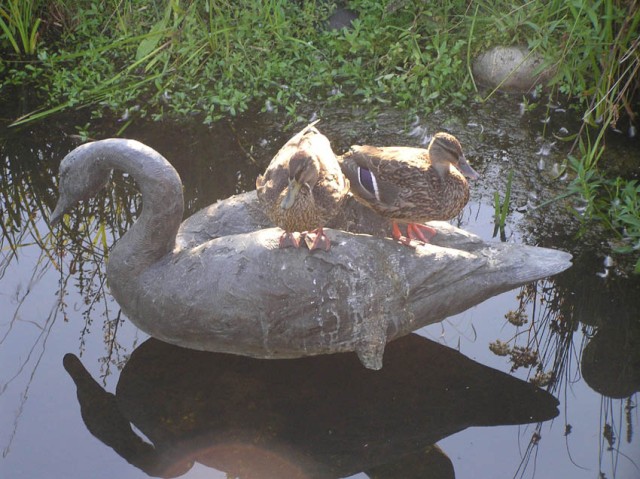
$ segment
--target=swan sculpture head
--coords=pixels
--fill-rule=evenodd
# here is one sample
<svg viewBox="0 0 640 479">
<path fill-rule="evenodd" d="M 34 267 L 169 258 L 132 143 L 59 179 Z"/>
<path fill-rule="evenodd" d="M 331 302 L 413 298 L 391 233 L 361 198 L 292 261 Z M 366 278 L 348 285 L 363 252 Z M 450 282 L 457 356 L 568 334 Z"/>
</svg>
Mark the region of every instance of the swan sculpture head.
<svg viewBox="0 0 640 479">
<path fill-rule="evenodd" d="M 484 244 L 480 239 L 445 224 L 438 225 L 438 240 L 451 247 L 429 245 L 411 250 L 383 238 L 331 230 L 335 244 L 330 253 L 278 248 L 281 230 L 277 228 L 262 229 L 267 221 L 255 191 L 243 195 L 245 204 L 234 198 L 218 202 L 210 215 L 208 209 L 186 220 L 182 231 L 203 241 L 177 241 L 184 205 L 181 179 L 168 161 L 154 149 L 133 140 L 107 139 L 80 146 L 65 157 L 60 168 L 60 197 L 51 217 L 54 222 L 78 201 L 84 200 L 104 186 L 111 170 L 121 170 L 132 176 L 142 195 L 142 210 L 137 220 L 113 246 L 108 256 L 107 279 L 110 291 L 129 319 L 143 331 L 161 340 L 188 348 L 266 358 L 288 358 L 355 350 L 366 367 L 380 369 L 385 344 L 416 329 L 466 309 L 491 296 L 533 280 L 564 270 L 570 265 L 570 254 L 515 244 Z M 206 234 L 214 224 L 219 234 Z"/>
<path fill-rule="evenodd" d="M 106 186 L 110 178 L 111 170 L 103 168 L 96 162 L 87 162 L 84 158 L 87 145 L 82 145 L 66 156 L 61 163 L 59 169 L 59 180 L 58 184 L 59 194 L 59 198 L 56 206 L 50 217 L 51 224 L 55 224 L 59 222 L 65 213 L 76 204 L 81 201 L 87 200 L 95 195 L 99 191 Z"/>
</svg>

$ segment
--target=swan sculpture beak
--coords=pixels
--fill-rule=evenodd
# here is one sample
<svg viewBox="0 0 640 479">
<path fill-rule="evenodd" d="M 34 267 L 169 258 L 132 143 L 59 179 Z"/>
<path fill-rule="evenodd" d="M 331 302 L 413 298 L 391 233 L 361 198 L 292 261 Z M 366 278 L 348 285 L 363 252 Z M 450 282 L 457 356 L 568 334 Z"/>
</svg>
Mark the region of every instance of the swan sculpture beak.
<svg viewBox="0 0 640 479">
<path fill-rule="evenodd" d="M 57 225 L 61 220 L 65 213 L 68 207 L 60 198 L 57 203 L 55 208 L 51 214 L 49 218 L 50 225 L 53 226 Z"/>
</svg>

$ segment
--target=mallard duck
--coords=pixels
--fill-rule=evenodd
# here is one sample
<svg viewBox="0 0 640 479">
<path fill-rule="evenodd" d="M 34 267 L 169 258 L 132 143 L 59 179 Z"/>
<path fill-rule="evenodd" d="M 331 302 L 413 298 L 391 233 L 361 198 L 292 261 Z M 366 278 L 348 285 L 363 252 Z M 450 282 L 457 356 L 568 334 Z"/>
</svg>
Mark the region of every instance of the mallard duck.
<svg viewBox="0 0 640 479">
<path fill-rule="evenodd" d="M 427 149 L 403 147 L 352 146 L 349 151 L 339 158 L 340 166 L 351 184 L 351 191 L 357 199 L 381 215 L 392 220 L 393 238 L 409 246 L 414 239 L 427 244 L 436 233 L 434 229 L 421 223 L 434 220 L 448 220 L 456 216 L 469 200 L 469 188 L 465 176 L 476 180 L 480 175 L 468 164 L 458 140 L 450 134 L 440 132 L 433 137 Z M 398 222 L 407 224 L 407 235 L 403 236 L 398 226 Z"/>
<path fill-rule="evenodd" d="M 273 223 L 285 230 L 280 241 L 280 247 L 294 246 L 299 248 L 301 235 L 310 250 L 318 248 L 329 251 L 331 243 L 328 237 L 324 234 L 323 227 L 338 211 L 349 190 L 349 183 L 342 172 L 327 138 L 316 129 L 313 122 L 287 142 L 272 159 L 264 174 L 258 177 L 256 181 L 257 194 L 266 214 Z"/>
</svg>

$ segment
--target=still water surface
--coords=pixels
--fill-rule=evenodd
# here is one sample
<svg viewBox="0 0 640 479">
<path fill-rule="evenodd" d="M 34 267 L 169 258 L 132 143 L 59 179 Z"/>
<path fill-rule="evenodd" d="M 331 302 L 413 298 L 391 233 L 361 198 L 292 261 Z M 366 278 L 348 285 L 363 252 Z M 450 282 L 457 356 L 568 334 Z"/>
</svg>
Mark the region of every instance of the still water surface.
<svg viewBox="0 0 640 479">
<path fill-rule="evenodd" d="M 574 255 L 574 267 L 558 277 L 499 295 L 463 313 L 389 345 L 382 372 L 365 371 L 352 354 L 288 361 L 265 361 L 189 351 L 161 344 L 135 329 L 104 290 L 104 251 L 129 225 L 140 205 L 129 180 L 116 175 L 112 190 L 72 213 L 70 228 L 57 239 L 51 236 L 46 218 L 57 197 L 54 178 L 60 159 L 78 143 L 72 118 L 2 134 L 2 210 L 4 226 L 0 270 L 0 478 L 141 478 L 149 475 L 194 478 L 257 477 L 304 477 L 303 470 L 321 477 L 594 478 L 639 478 L 640 456 L 636 394 L 640 387 L 640 281 L 625 274 L 624 258 L 607 259 L 606 239 L 595 234 L 576 240 L 577 226 L 565 203 L 535 210 L 535 206 L 561 192 L 565 179 L 557 177 L 566 147 L 550 134 L 572 126 L 565 112 L 551 113 L 551 121 L 543 124 L 541 112 L 522 113 L 514 100 L 500 99 L 469 112 L 436 114 L 427 121 L 408 121 L 393 111 L 370 117 L 356 109 L 326 112 L 319 126 L 339 153 L 353 143 L 421 145 L 440 127 L 459 136 L 470 162 L 483 178 L 472 186 L 472 200 L 454 224 L 489 240 L 494 235 L 493 194 L 504 193 L 509 171 L 513 171 L 512 207 L 503 236 L 504 240 L 564 249 Z M 252 189 L 256 178 L 291 133 L 275 115 L 259 114 L 209 127 L 168 123 L 130 126 L 123 135 L 152 145 L 173 163 L 183 178 L 188 215 L 221 198 Z M 513 371 L 509 356 L 495 355 L 488 347 L 497 340 L 538 351 L 539 363 Z M 555 378 L 547 387 L 559 403 L 525 384 L 533 376 L 552 372 Z M 622 141 L 619 149 L 625 157 L 639 155 L 638 141 Z M 103 125 L 96 139 L 113 135 L 121 124 Z M 509 314 L 527 321 L 516 327 L 504 317 Z M 107 218 L 104 230 L 96 216 Z"/>
</svg>

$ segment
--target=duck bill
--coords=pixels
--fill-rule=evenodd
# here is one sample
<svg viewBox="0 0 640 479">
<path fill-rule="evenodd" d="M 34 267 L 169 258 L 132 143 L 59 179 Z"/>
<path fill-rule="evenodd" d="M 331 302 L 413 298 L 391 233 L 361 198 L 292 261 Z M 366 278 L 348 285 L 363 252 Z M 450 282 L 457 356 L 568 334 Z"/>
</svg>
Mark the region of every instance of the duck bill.
<svg viewBox="0 0 640 479">
<path fill-rule="evenodd" d="M 287 188 L 285 196 L 280 205 L 281 209 L 287 210 L 291 208 L 295 202 L 298 194 L 302 186 L 302 184 L 295 179 L 291 179 Z"/>
<path fill-rule="evenodd" d="M 459 160 L 458 164 L 461 172 L 464 176 L 472 180 L 477 180 L 480 176 L 469 164 L 465 157 L 463 155 Z"/>
</svg>

